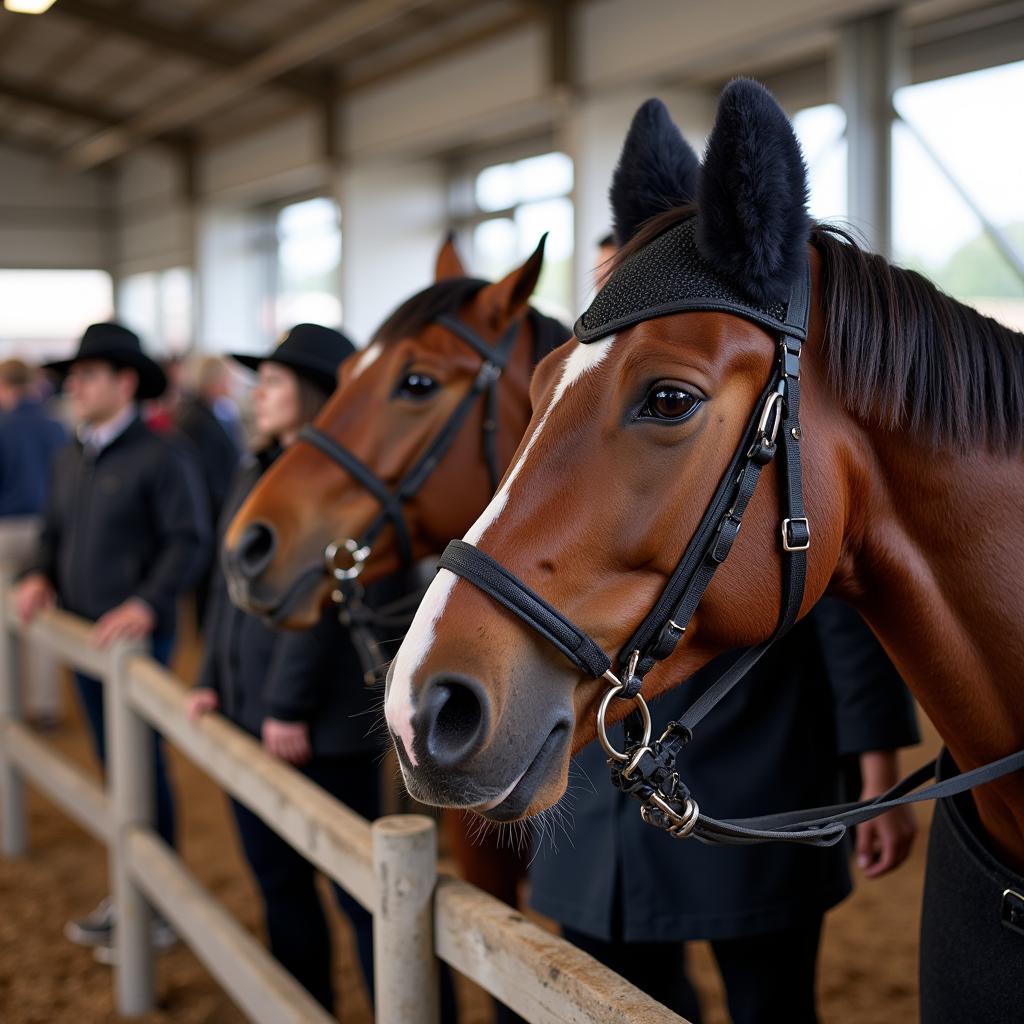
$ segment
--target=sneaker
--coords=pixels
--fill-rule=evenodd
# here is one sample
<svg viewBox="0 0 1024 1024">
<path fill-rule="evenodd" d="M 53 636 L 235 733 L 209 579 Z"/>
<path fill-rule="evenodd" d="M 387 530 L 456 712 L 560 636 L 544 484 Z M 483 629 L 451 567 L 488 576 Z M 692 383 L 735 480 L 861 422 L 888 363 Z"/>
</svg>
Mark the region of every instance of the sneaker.
<svg viewBox="0 0 1024 1024">
<path fill-rule="evenodd" d="M 150 938 L 152 946 L 154 952 L 159 953 L 165 952 L 177 944 L 178 936 L 169 923 L 158 917 L 154 917 L 150 924 Z M 113 940 L 113 931 L 111 931 L 109 941 L 96 945 L 93 955 L 96 962 L 109 966 L 115 965 L 117 961 L 117 952 Z"/>
<path fill-rule="evenodd" d="M 91 913 L 85 917 L 67 923 L 64 930 L 65 937 L 80 946 L 93 947 L 109 944 L 112 938 L 115 915 L 111 899 L 108 897 L 103 899 Z"/>
</svg>

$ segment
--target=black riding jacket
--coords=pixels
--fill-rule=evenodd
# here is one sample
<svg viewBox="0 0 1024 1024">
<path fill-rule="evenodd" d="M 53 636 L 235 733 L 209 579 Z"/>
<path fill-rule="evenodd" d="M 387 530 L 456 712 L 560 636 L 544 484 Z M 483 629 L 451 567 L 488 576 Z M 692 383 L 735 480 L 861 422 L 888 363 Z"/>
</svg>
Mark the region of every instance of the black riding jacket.
<svg viewBox="0 0 1024 1024">
<path fill-rule="evenodd" d="M 156 633 L 173 631 L 178 598 L 190 589 L 206 568 L 212 548 L 205 494 L 196 467 L 183 447 L 173 439 L 156 434 L 137 418 L 95 457 L 87 454 L 78 440 L 71 441 L 55 456 L 39 545 L 29 570 L 41 572 L 55 585 L 62 608 L 93 620 L 132 597 L 142 598 L 157 615 Z"/>
</svg>

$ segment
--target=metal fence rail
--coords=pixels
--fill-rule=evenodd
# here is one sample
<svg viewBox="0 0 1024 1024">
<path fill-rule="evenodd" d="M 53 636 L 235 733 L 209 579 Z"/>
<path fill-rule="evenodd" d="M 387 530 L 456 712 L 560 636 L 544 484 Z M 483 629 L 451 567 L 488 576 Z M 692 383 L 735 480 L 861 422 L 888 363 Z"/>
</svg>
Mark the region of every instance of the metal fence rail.
<svg viewBox="0 0 1024 1024">
<path fill-rule="evenodd" d="M 261 1024 L 329 1021 L 323 1009 L 205 889 L 153 829 L 152 726 L 231 795 L 251 809 L 293 847 L 374 913 L 376 1019 L 383 1024 L 436 1024 L 438 1017 L 438 956 L 536 1024 L 670 1024 L 681 1019 L 571 945 L 544 931 L 504 904 L 462 881 L 437 874 L 436 826 L 430 817 L 398 814 L 370 824 L 287 765 L 269 756 L 253 739 L 217 714 L 194 725 L 187 720 L 182 682 L 138 649 L 122 645 L 100 652 L 88 642 L 89 623 L 59 611 L 44 612 L 27 630 L 14 617 L 7 580 L 0 578 L 0 851 L 7 857 L 25 856 L 28 849 L 24 786 L 30 782 L 109 849 L 112 890 L 118 909 L 115 979 L 118 1012 L 128 1017 L 148 1011 L 154 1003 L 154 960 L 149 938 L 151 907 L 160 911 L 246 1014 Z M 103 679 L 108 751 L 107 783 L 103 787 L 33 734 L 21 721 L 19 642 L 45 646 L 72 667 Z"/>
</svg>

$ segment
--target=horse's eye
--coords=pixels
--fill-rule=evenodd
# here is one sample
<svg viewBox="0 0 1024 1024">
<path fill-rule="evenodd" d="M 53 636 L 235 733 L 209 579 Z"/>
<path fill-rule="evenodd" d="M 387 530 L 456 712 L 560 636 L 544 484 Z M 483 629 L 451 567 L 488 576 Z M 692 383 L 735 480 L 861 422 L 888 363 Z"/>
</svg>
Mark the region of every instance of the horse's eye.
<svg viewBox="0 0 1024 1024">
<path fill-rule="evenodd" d="M 684 420 L 696 410 L 700 404 L 701 400 L 679 386 L 673 385 L 659 384 L 650 391 L 641 410 L 640 417 L 674 421 Z"/>
<path fill-rule="evenodd" d="M 423 398 L 433 393 L 437 386 L 437 382 L 427 374 L 419 372 L 408 372 L 400 381 L 396 390 L 397 394 L 405 397 L 416 398 Z"/>
</svg>

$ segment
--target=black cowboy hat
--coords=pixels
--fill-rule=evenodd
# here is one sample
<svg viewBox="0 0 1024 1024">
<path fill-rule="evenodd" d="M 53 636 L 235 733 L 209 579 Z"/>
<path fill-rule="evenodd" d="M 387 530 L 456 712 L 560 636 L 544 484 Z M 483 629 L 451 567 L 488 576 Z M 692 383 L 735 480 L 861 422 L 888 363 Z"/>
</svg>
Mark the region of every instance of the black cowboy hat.
<svg viewBox="0 0 1024 1024">
<path fill-rule="evenodd" d="M 90 325 L 81 337 L 77 353 L 69 359 L 44 364 L 43 368 L 55 372 L 63 378 L 75 363 L 86 360 L 95 360 L 109 363 L 118 368 L 129 368 L 136 371 L 139 382 L 135 397 L 141 400 L 156 398 L 164 392 L 168 383 L 164 372 L 156 362 L 144 353 L 139 337 L 129 329 L 117 323 L 105 322 Z"/>
<path fill-rule="evenodd" d="M 232 358 L 249 369 L 256 370 L 264 361 L 271 361 L 285 366 L 320 385 L 328 392 L 334 391 L 339 364 L 356 350 L 351 340 L 339 331 L 316 324 L 303 323 L 295 326 L 284 335 L 271 353 L 265 356 L 236 353 L 231 353 Z"/>
</svg>

